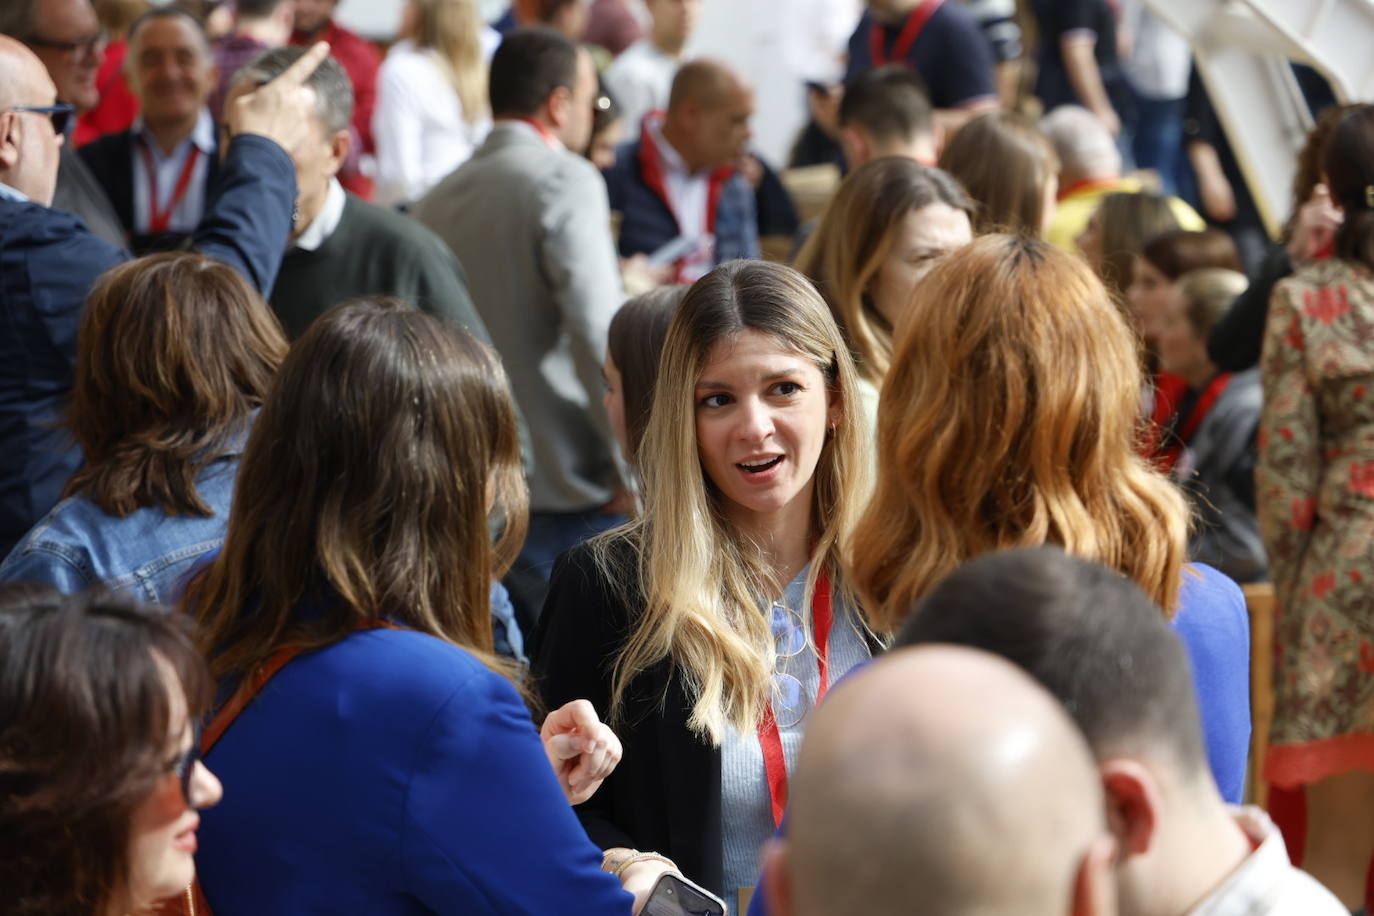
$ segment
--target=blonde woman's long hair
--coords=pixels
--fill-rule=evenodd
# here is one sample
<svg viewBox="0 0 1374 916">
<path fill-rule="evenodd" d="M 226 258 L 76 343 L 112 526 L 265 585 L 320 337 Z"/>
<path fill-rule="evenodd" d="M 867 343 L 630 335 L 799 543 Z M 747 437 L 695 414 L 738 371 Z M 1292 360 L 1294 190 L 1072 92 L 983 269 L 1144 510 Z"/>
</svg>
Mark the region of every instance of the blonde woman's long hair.
<svg viewBox="0 0 1374 916">
<path fill-rule="evenodd" d="M 688 726 L 718 746 L 730 726 L 748 732 L 756 727 L 767 705 L 775 646 L 761 603 L 783 591 L 754 545 L 728 522 L 722 496 L 703 471 L 696 442 L 696 385 L 715 345 L 747 330 L 765 333 L 818 366 L 843 413 L 821 449 L 813 477 L 812 520 L 814 545 L 805 590 L 805 616 L 819 573 L 827 571 L 837 600 L 858 608 L 841 574 L 841 548 L 853 528 L 867 493 L 870 459 L 852 359 L 826 305 L 804 277 L 787 267 L 759 261 L 734 261 L 721 266 L 692 286 L 673 320 L 665 342 L 650 417 L 639 454 L 644 480 L 644 512 L 639 519 L 592 542 L 604 578 L 620 587 L 626 600 L 643 601 L 643 611 L 614 663 L 610 720 L 620 719 L 632 680 L 656 663 L 671 658 L 694 700 Z"/>
<path fill-rule="evenodd" d="M 867 292 L 899 237 L 906 215 L 938 202 L 963 211 L 972 218 L 975 205 L 949 175 L 904 157 L 883 157 L 864 164 L 847 177 L 831 200 L 819 224 L 796 257 L 795 268 L 815 282 L 850 345 L 860 377 L 876 386 L 880 385 L 891 361 L 893 331 L 889 321 L 872 304 Z"/>
<path fill-rule="evenodd" d="M 1189 513 L 1183 494 L 1136 453 L 1142 371 L 1137 342 L 1105 288 L 1082 260 L 1025 237 L 989 235 L 950 255 L 920 283 L 909 321 L 900 329 L 893 365 L 881 393 L 878 423 L 878 485 L 849 547 L 850 575 L 879 629 L 893 630 L 940 579 L 967 560 L 985 552 L 1048 543 L 1123 572 L 1172 615 L 1186 554 Z"/>
<path fill-rule="evenodd" d="M 488 112 L 488 67 L 482 51 L 480 37 L 483 24 L 479 14 L 476 0 L 410 0 L 413 16 L 410 36 L 417 48 L 434 50 L 444 71 L 461 103 L 464 119 L 471 124 L 485 118 Z"/>
</svg>

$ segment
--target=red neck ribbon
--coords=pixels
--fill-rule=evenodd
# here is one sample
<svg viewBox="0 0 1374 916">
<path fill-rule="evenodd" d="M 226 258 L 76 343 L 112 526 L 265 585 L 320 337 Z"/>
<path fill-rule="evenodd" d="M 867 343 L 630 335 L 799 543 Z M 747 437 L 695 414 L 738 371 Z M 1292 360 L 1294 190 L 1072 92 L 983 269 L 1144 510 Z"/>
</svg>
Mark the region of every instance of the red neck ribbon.
<svg viewBox="0 0 1374 916">
<path fill-rule="evenodd" d="M 758 728 L 758 735 L 763 755 L 773 818 L 775 826 L 780 826 L 787 806 L 788 792 L 788 774 L 779 729 L 770 703 Z M 827 572 L 822 571 L 815 584 L 812 603 L 812 617 L 813 637 L 817 658 L 819 681 L 815 703 L 819 704 L 828 689 L 828 657 L 829 639 L 833 616 L 831 583 Z"/>
<path fill-rule="evenodd" d="M 149 142 L 146 137 L 140 136 L 139 148 L 144 165 L 148 183 L 148 207 L 149 233 L 155 235 L 167 232 L 173 212 L 185 197 L 200 154 L 200 148 L 192 144 L 184 165 L 165 208 L 159 210 L 157 172 Z"/>
<path fill-rule="evenodd" d="M 925 0 L 909 14 L 896 40 L 890 57 L 885 48 L 885 30 L 881 23 L 873 20 L 869 32 L 869 47 L 872 66 L 877 67 L 892 63 L 908 66 L 908 56 L 922 31 L 930 19 L 942 4 L 944 0 Z"/>
</svg>

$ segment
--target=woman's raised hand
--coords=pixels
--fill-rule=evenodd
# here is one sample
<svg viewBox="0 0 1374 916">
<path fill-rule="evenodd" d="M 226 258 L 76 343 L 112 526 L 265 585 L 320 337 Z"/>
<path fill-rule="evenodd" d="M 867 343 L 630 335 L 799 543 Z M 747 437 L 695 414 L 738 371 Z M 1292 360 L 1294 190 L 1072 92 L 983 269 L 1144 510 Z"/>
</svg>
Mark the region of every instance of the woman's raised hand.
<svg viewBox="0 0 1374 916">
<path fill-rule="evenodd" d="M 570 804 L 579 804 L 592 796 L 623 756 L 621 742 L 608 726 L 600 721 L 592 704 L 583 698 L 568 703 L 547 715 L 541 730 L 541 738 L 550 763 Z"/>
</svg>

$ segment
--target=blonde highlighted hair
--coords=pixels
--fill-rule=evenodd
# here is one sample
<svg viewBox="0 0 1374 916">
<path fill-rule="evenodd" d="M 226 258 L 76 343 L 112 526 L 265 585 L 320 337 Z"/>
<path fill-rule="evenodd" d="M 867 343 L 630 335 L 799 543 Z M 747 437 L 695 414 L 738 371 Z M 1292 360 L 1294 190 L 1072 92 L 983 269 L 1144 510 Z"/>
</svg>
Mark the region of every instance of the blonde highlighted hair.
<svg viewBox="0 0 1374 916">
<path fill-rule="evenodd" d="M 948 174 L 903 157 L 884 157 L 867 162 L 846 178 L 830 202 L 819 224 L 796 258 L 795 267 L 815 282 L 850 345 L 861 378 L 879 386 L 891 360 L 893 330 L 889 322 L 874 306 L 867 292 L 900 235 L 907 214 L 939 202 L 973 217 L 974 203 Z"/>
<path fill-rule="evenodd" d="M 476 0 L 409 0 L 413 10 L 410 36 L 417 48 L 435 50 L 440 65 L 461 102 L 464 120 L 473 124 L 488 115 L 488 67 L 482 51 L 480 38 L 483 25 Z"/>
<path fill-rule="evenodd" d="M 695 388 L 715 346 L 747 330 L 763 333 L 817 365 L 842 415 L 822 447 L 813 476 L 812 507 L 813 548 L 804 604 L 808 614 L 816 577 L 824 570 L 833 582 L 836 598 L 856 606 L 840 573 L 840 552 L 866 497 L 870 461 L 852 359 L 826 305 L 805 278 L 788 267 L 759 261 L 732 261 L 694 283 L 675 315 L 665 341 L 650 417 L 639 454 L 644 481 L 644 513 L 637 520 L 592 542 L 603 576 L 644 607 L 614 665 L 610 719 L 619 719 L 630 684 L 639 674 L 666 658 L 672 660 L 694 700 L 688 726 L 718 746 L 729 727 L 750 731 L 758 725 L 768 700 L 775 645 L 761 606 L 788 584 L 776 581 L 757 547 L 728 522 L 723 497 L 704 472 L 697 448 Z M 634 568 L 625 568 L 625 556 L 635 557 Z"/>
<path fill-rule="evenodd" d="M 940 579 L 967 560 L 985 552 L 1048 543 L 1121 571 L 1172 614 L 1186 556 L 1189 513 L 1183 495 L 1135 452 L 1142 375 L 1137 342 L 1105 288 L 1083 261 L 1035 240 L 991 234 L 950 255 L 922 281 L 910 321 L 904 326 L 881 398 L 878 425 L 878 486 L 849 547 L 851 579 L 879 628 L 893 630 Z"/>
</svg>

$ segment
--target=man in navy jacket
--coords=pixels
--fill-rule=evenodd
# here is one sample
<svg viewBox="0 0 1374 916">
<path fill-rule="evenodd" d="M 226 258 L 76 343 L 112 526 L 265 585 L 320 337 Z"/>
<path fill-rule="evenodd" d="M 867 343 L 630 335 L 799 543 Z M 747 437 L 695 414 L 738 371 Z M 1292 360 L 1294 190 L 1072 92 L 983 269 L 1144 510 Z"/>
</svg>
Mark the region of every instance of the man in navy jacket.
<svg viewBox="0 0 1374 916">
<path fill-rule="evenodd" d="M 760 257 L 754 190 L 734 166 L 743 158 L 750 135 L 749 120 L 753 110 L 753 94 L 737 75 L 720 63 L 702 59 L 685 64 L 674 79 L 667 113 L 653 112 L 644 118 L 640 139 L 619 148 L 615 164 L 605 172 L 611 210 L 620 214 L 619 252 L 622 257 L 654 253 L 671 242 L 681 241 L 680 249 L 664 261 L 675 264 L 677 282 L 692 282 L 724 260 Z"/>
<path fill-rule="evenodd" d="M 129 259 L 129 254 L 94 236 L 78 217 L 50 208 L 63 138 L 59 123 L 71 113 L 66 106 L 55 106 L 56 88 L 38 58 L 20 43 L 0 35 L 0 557 L 58 500 L 68 477 L 81 463 L 80 453 L 68 435 L 56 428 L 71 386 L 77 333 L 87 292 L 105 269 Z M 300 85 L 329 51 L 321 44 L 278 80 L 243 99 L 227 117 L 233 139 L 205 215 L 192 240 L 198 249 L 235 267 L 264 295 L 271 290 L 290 233 L 296 192 L 294 167 L 287 153 L 304 135 L 313 98 Z"/>
</svg>

